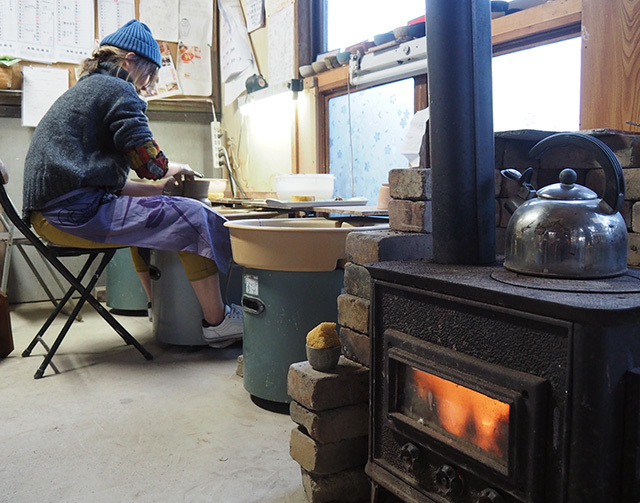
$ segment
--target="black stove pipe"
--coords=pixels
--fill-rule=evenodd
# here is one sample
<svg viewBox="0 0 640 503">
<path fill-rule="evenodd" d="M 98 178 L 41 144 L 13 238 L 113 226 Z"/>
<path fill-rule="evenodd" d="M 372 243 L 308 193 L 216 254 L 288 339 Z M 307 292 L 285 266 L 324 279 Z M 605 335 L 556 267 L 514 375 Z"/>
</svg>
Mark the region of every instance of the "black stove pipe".
<svg viewBox="0 0 640 503">
<path fill-rule="evenodd" d="M 426 25 L 430 119 L 430 157 L 432 184 L 432 215 L 434 259 L 435 263 L 478 265 L 495 263 L 495 241 L 494 136 L 493 132 L 491 60 L 492 54 L 490 0 L 426 0 Z"/>
</svg>

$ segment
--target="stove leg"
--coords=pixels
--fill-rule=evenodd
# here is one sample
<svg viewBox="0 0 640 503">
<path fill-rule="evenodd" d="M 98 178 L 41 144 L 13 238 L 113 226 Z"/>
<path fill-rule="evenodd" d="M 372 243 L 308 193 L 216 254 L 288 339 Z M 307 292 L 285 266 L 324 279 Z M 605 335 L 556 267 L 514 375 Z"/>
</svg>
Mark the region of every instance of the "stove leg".
<svg viewBox="0 0 640 503">
<path fill-rule="evenodd" d="M 370 503 L 403 503 L 401 499 L 397 498 L 396 496 L 389 492 L 378 484 L 372 481 L 371 484 L 371 496 Z"/>
</svg>

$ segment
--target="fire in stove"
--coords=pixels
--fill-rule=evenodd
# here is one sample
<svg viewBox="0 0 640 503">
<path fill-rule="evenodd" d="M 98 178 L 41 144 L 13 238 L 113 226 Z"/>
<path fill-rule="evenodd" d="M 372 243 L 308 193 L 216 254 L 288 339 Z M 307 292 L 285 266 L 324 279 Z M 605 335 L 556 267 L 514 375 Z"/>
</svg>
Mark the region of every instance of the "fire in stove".
<svg viewBox="0 0 640 503">
<path fill-rule="evenodd" d="M 421 424 L 441 431 L 445 431 L 459 439 L 472 445 L 493 456 L 505 464 L 508 462 L 509 426 L 510 405 L 451 381 L 409 366 L 404 366 L 406 375 L 401 381 L 405 387 L 399 392 L 398 403 L 399 411 Z"/>
</svg>

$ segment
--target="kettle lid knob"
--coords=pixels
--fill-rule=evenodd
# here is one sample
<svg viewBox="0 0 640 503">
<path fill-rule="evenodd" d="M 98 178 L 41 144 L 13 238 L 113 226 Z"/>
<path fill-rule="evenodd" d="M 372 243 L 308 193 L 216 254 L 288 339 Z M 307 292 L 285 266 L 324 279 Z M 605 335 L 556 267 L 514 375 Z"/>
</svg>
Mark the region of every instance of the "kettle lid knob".
<svg viewBox="0 0 640 503">
<path fill-rule="evenodd" d="M 567 168 L 561 171 L 559 175 L 559 180 L 561 184 L 569 185 L 573 185 L 577 179 L 577 174 L 573 169 Z"/>
</svg>

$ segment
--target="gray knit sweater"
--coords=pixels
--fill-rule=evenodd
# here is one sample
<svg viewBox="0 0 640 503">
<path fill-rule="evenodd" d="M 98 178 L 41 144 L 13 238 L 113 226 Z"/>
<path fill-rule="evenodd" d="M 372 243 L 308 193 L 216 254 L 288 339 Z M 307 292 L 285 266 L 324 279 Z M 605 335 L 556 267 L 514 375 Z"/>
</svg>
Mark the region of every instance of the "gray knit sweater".
<svg viewBox="0 0 640 503">
<path fill-rule="evenodd" d="M 116 192 L 124 187 L 130 167 L 124 152 L 135 148 L 152 139 L 146 115 L 146 103 L 137 94 L 133 85 L 125 80 L 128 74 L 111 63 L 100 63 L 97 72 L 83 77 L 54 103 L 42 119 L 36 129 L 26 157 L 23 196 L 23 217 L 28 223 L 31 211 L 41 209 L 50 201 L 74 190 L 85 187 L 99 187 L 111 192 Z"/>
</svg>

